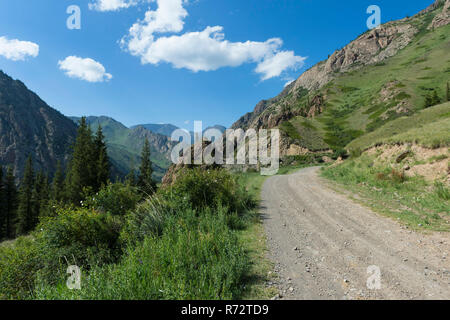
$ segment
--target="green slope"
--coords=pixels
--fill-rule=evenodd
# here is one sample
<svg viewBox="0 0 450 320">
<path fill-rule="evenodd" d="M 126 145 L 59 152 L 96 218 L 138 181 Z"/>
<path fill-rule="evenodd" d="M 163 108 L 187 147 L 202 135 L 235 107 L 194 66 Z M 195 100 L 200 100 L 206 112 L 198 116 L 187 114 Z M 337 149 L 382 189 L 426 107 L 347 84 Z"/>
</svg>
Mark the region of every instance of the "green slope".
<svg viewBox="0 0 450 320">
<path fill-rule="evenodd" d="M 422 110 L 411 116 L 407 117 L 402 117 L 387 123 L 378 129 L 363 136 L 351 142 L 346 148 L 353 150 L 357 149 L 364 150 L 375 145 L 387 143 L 417 143 L 429 147 L 450 146 L 450 102 L 432 107 Z"/>
<path fill-rule="evenodd" d="M 311 150 L 318 150 L 326 147 L 343 148 L 347 146 L 356 147 L 359 143 L 349 144 L 354 140 L 358 138 L 366 144 L 375 143 L 369 140 L 376 137 L 370 133 L 375 131 L 395 119 L 412 115 L 425 108 L 425 96 L 435 89 L 442 101 L 446 100 L 446 86 L 450 79 L 450 25 L 444 26 L 434 30 L 427 30 L 427 27 L 434 16 L 435 12 L 414 17 L 408 22 L 414 25 L 420 30 L 410 44 L 392 57 L 376 65 L 365 66 L 360 69 L 340 74 L 332 81 L 320 89 L 303 96 L 290 106 L 293 110 L 301 108 L 313 97 L 319 95 L 323 96 L 325 101 L 325 111 L 311 120 L 301 116 L 295 117 L 283 123 L 278 127 L 298 144 Z M 448 125 L 448 121 L 443 121 L 438 124 L 433 124 L 434 136 L 438 135 L 437 129 L 444 134 Z M 433 139 L 428 131 L 428 137 L 423 139 L 425 144 L 431 144 Z M 448 104 L 441 107 L 448 110 Z M 420 130 L 414 134 L 421 134 Z"/>
</svg>

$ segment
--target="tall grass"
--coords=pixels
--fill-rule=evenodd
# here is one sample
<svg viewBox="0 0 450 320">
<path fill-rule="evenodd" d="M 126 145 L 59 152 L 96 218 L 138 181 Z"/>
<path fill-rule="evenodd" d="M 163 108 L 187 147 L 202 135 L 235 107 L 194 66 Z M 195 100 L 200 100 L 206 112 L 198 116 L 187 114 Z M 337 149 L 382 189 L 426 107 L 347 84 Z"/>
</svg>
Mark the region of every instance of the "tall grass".
<svg viewBox="0 0 450 320">
<path fill-rule="evenodd" d="M 341 165 L 328 167 L 322 170 L 322 175 L 327 178 L 345 186 L 347 190 L 357 193 L 363 198 L 364 202 L 379 212 L 395 218 L 414 228 L 418 227 L 435 230 L 450 231 L 450 204 L 449 189 L 442 183 L 438 182 L 434 185 L 428 182 L 421 177 L 417 176 L 407 178 L 401 170 L 394 169 L 387 164 L 374 164 L 374 156 L 363 154 L 359 158 L 348 160 Z"/>
</svg>

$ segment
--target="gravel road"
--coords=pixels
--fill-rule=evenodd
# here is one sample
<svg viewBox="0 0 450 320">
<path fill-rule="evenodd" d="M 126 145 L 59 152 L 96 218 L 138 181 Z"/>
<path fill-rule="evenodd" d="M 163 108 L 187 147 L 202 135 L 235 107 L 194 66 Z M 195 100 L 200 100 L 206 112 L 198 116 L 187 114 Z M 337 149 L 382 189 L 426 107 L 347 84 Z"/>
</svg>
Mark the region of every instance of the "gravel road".
<svg viewBox="0 0 450 320">
<path fill-rule="evenodd" d="M 412 231 L 393 220 L 379 215 L 327 187 L 325 181 L 318 176 L 318 167 L 303 169 L 291 175 L 269 177 L 265 182 L 262 191 L 262 201 L 261 208 L 270 251 L 270 258 L 275 264 L 276 279 L 268 284 L 279 288 L 281 295 L 273 298 L 290 299 L 450 299 L 450 235 L 443 233 L 422 234 Z"/>
</svg>

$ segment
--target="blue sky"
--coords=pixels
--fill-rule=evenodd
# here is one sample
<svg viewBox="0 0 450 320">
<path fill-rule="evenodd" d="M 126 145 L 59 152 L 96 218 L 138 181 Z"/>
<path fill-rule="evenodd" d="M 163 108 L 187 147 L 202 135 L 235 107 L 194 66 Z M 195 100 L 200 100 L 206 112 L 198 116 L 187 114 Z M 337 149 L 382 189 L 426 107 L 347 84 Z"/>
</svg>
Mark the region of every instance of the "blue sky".
<svg viewBox="0 0 450 320">
<path fill-rule="evenodd" d="M 173 3 L 166 12 L 157 13 L 158 2 L 145 0 L 1 0 L 0 5 L 0 69 L 23 82 L 51 106 L 66 115 L 107 115 L 129 126 L 144 123 L 171 123 L 191 130 L 193 120 L 202 120 L 205 126 L 217 124 L 229 126 L 245 113 L 251 111 L 258 101 L 278 95 L 288 80 L 296 78 L 309 67 L 324 59 L 335 50 L 342 47 L 366 30 L 367 6 L 375 4 L 381 8 L 382 23 L 417 13 L 433 2 L 432 0 L 349 0 L 345 1 L 319 0 L 159 0 Z M 69 15 L 65 11 L 72 4 L 81 8 L 81 30 L 69 30 L 65 24 Z M 39 52 L 29 43 L 20 43 L 27 47 L 25 56 L 8 55 L 2 46 L 11 45 L 14 39 L 30 42 L 39 46 Z M 117 5 L 133 1 L 138 3 L 111 12 L 114 7 L 94 6 L 96 1 Z M 80 65 L 96 72 L 79 76 Z M 137 23 L 136 33 L 129 33 L 130 26 Z M 153 17 L 143 21 L 146 12 Z M 221 27 L 212 30 L 207 27 Z M 73 76 L 67 76 L 70 69 Z"/>
</svg>

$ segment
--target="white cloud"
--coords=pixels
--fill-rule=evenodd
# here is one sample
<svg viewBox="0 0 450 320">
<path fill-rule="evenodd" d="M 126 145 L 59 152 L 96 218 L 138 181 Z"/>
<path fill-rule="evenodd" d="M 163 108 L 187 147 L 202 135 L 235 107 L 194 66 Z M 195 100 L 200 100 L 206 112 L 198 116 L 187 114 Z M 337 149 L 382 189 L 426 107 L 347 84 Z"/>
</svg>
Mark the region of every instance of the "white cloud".
<svg viewBox="0 0 450 320">
<path fill-rule="evenodd" d="M 89 9 L 93 10 L 102 11 L 102 12 L 107 11 L 117 11 L 121 9 L 125 9 L 135 5 L 137 4 L 137 0 L 96 0 L 92 3 L 89 3 Z"/>
<path fill-rule="evenodd" d="M 14 61 L 25 60 L 27 56 L 37 57 L 39 53 L 39 46 L 35 43 L 27 41 L 22 41 L 15 39 L 8 39 L 5 37 L 0 37 L 0 56 L 3 56 L 8 59 Z"/>
<path fill-rule="evenodd" d="M 74 56 L 69 56 L 63 60 L 58 62 L 59 68 L 65 72 L 65 74 L 72 78 L 76 78 L 90 82 L 99 82 L 108 81 L 112 79 L 112 75 L 106 72 L 104 66 L 100 63 L 90 58 L 82 58 Z"/>
<path fill-rule="evenodd" d="M 156 34 L 171 33 L 180 33 L 184 27 L 184 19 L 189 15 L 182 5 L 188 1 L 182 0 L 156 0 L 158 6 L 156 10 L 147 11 L 143 20 L 139 20 L 131 27 L 127 36 L 122 39 L 121 45 L 133 55 L 140 57 L 143 64 L 152 64 L 156 65 L 161 62 L 172 64 L 176 68 L 185 68 L 195 72 L 202 71 L 212 71 L 224 67 L 237 67 L 245 63 L 257 63 L 255 71 L 261 75 L 261 79 L 265 80 L 280 76 L 284 71 L 301 67 L 305 58 L 296 56 L 293 51 L 282 51 L 282 40 L 278 38 L 270 39 L 264 42 L 247 41 L 243 42 L 231 42 L 225 39 L 222 26 L 207 27 L 202 31 L 184 33 L 179 35 L 160 36 Z"/>
<path fill-rule="evenodd" d="M 262 80 L 266 80 L 271 78 L 280 76 L 283 71 L 289 68 L 295 70 L 304 65 L 305 57 L 295 56 L 294 51 L 282 51 L 276 53 L 273 55 L 268 57 L 258 64 L 257 68 L 254 70 L 258 73 L 262 74 Z"/>
</svg>

